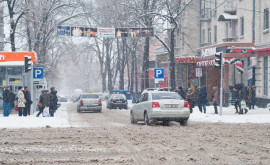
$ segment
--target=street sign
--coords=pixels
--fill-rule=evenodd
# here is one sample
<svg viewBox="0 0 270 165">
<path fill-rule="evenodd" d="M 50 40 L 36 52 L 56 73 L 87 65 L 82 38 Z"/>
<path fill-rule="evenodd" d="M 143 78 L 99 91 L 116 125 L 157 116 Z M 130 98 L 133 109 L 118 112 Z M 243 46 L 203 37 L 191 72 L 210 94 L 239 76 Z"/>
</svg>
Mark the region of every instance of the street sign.
<svg viewBox="0 0 270 165">
<path fill-rule="evenodd" d="M 155 80 L 157 77 L 159 79 L 164 78 L 164 68 L 155 68 L 154 71 L 154 76 Z"/>
<path fill-rule="evenodd" d="M 202 68 L 196 68 L 196 77 L 202 77 Z"/>
<path fill-rule="evenodd" d="M 44 76 L 44 72 L 43 68 L 34 68 L 33 71 L 33 78 L 36 79 L 42 79 Z"/>
</svg>

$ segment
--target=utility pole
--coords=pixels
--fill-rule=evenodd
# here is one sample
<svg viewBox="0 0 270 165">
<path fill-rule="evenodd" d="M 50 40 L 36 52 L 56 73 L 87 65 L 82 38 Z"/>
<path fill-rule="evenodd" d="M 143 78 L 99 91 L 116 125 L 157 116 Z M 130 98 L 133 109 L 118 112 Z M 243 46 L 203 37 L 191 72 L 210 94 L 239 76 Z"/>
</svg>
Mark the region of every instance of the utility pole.
<svg viewBox="0 0 270 165">
<path fill-rule="evenodd" d="M 3 2 L 4 1 L 0 0 L 0 51 L 4 51 L 4 9 Z"/>
</svg>

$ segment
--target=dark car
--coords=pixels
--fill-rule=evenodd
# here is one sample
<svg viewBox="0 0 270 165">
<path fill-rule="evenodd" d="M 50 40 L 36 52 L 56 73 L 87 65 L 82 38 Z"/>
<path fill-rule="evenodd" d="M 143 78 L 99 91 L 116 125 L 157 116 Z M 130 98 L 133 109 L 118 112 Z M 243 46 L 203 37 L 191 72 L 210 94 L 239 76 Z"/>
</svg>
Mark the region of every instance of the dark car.
<svg viewBox="0 0 270 165">
<path fill-rule="evenodd" d="M 107 103 L 107 108 L 109 109 L 118 108 L 123 109 L 121 108 L 126 109 L 127 109 L 128 105 L 128 103 L 125 95 L 123 94 L 113 94 L 108 98 Z"/>
</svg>

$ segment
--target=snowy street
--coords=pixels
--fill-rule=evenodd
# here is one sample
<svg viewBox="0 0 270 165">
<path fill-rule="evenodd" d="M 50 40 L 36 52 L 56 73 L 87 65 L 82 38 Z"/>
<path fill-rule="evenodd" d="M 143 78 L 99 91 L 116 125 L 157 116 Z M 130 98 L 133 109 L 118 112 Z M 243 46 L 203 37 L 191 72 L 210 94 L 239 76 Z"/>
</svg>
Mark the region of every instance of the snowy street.
<svg viewBox="0 0 270 165">
<path fill-rule="evenodd" d="M 103 109 L 102 113 L 77 113 L 75 104 L 68 102 L 61 105 L 54 118 L 50 117 L 35 117 L 35 114 L 29 117 L 18 117 L 15 113 L 6 118 L 0 117 L 1 132 L 0 137 L 0 163 L 5 164 L 270 164 L 270 119 L 270 111 L 266 109 L 260 109 L 250 110 L 246 115 L 236 115 L 232 107 L 223 109 L 223 116 L 213 115 L 213 107 L 207 107 L 207 114 L 201 114 L 196 107 L 189 121 L 188 126 L 180 126 L 179 123 L 171 122 L 168 127 L 161 124 L 153 126 L 148 126 L 141 124 L 131 125 L 129 117 L 129 110 L 107 110 L 103 104 Z"/>
</svg>

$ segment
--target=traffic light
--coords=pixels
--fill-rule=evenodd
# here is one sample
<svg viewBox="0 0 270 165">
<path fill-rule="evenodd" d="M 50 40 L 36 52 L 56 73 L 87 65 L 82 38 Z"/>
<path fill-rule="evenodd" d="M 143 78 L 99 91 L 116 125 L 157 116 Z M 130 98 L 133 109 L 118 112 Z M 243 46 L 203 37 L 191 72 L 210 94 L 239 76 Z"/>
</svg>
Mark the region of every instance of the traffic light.
<svg viewBox="0 0 270 165">
<path fill-rule="evenodd" d="M 26 56 L 24 58 L 24 62 L 25 72 L 27 72 L 31 70 L 32 68 L 32 62 L 31 61 L 32 57 Z"/>
<path fill-rule="evenodd" d="M 221 52 L 215 53 L 215 56 L 217 57 L 219 57 L 215 59 L 215 67 L 219 69 L 221 69 L 221 65 L 223 64 L 223 53 Z"/>
</svg>

